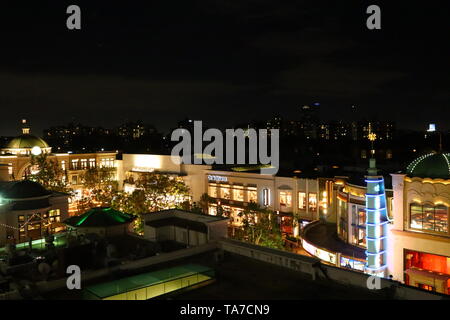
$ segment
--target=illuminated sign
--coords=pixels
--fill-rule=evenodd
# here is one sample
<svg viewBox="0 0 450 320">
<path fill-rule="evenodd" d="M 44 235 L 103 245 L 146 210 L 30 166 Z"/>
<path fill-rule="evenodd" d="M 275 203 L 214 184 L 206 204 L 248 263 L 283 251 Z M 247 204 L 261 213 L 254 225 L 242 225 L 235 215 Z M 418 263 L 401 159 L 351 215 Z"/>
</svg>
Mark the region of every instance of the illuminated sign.
<svg viewBox="0 0 450 320">
<path fill-rule="evenodd" d="M 427 132 L 435 132 L 436 130 L 436 125 L 434 124 L 429 124 L 429 128 L 428 128 Z"/>
<path fill-rule="evenodd" d="M 155 169 L 154 168 L 144 167 L 133 167 L 132 170 L 134 172 L 154 172 Z"/>
<path fill-rule="evenodd" d="M 364 272 L 365 266 L 365 262 L 358 260 L 351 259 L 343 256 L 341 256 L 340 266 L 344 268 L 348 268 Z"/>
<path fill-rule="evenodd" d="M 211 181 L 222 182 L 226 182 L 228 181 L 227 177 L 220 176 L 216 175 L 208 175 L 208 180 Z"/>
<path fill-rule="evenodd" d="M 332 253 L 316 247 L 312 245 L 304 240 L 302 240 L 302 245 L 305 250 L 312 255 L 326 262 L 336 265 L 336 254 Z"/>
</svg>

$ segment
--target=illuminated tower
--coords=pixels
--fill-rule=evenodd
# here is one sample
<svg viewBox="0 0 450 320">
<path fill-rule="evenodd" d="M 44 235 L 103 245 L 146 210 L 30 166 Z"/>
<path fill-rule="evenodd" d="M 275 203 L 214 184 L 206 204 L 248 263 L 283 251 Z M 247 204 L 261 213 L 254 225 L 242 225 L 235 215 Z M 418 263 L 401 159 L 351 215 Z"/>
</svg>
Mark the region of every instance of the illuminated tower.
<svg viewBox="0 0 450 320">
<path fill-rule="evenodd" d="M 366 240 L 367 248 L 366 252 L 367 260 L 365 271 L 367 273 L 383 277 L 385 276 L 385 271 L 387 264 L 387 256 L 386 252 L 387 244 L 387 233 L 388 235 L 387 224 L 389 223 L 387 210 L 384 180 L 383 176 L 377 175 L 377 171 L 375 159 L 371 158 L 367 176 L 365 180 L 367 184 L 366 199 Z"/>
</svg>

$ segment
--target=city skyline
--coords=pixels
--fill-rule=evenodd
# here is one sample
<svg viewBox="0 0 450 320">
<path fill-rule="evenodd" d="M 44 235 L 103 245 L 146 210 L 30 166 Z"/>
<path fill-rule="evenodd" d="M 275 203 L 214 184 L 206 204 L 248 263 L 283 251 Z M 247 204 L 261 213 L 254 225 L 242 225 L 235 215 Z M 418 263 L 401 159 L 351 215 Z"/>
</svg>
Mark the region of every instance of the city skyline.
<svg viewBox="0 0 450 320">
<path fill-rule="evenodd" d="M 0 102 L 2 106 L 2 135 L 14 135 L 18 116 L 30 119 L 36 133 L 53 124 L 64 124 L 75 118 L 77 122 L 100 126 L 119 125 L 124 118 L 132 121 L 143 119 L 155 124 L 160 131 L 167 131 L 176 119 L 188 118 L 204 120 L 215 127 L 228 127 L 242 119 L 263 120 L 280 113 L 294 120 L 301 105 L 321 102 L 324 121 L 350 117 L 350 107 L 355 104 L 366 117 L 389 118 L 405 128 L 419 128 L 425 123 L 436 123 L 442 130 L 448 130 L 448 90 L 449 44 L 441 39 L 448 38 L 444 12 L 429 4 L 380 3 L 383 13 L 381 30 L 368 30 L 365 25 L 367 17 L 365 4 L 317 2 L 310 4 L 302 1 L 283 5 L 269 0 L 255 4 L 251 0 L 234 4 L 219 0 L 210 2 L 139 4 L 103 5 L 84 2 L 79 3 L 83 15 L 81 31 L 66 29 L 66 3 L 52 4 L 48 1 L 27 5 L 28 11 L 12 4 L 4 21 L 12 26 L 3 39 L 5 49 L 0 66 Z"/>
</svg>

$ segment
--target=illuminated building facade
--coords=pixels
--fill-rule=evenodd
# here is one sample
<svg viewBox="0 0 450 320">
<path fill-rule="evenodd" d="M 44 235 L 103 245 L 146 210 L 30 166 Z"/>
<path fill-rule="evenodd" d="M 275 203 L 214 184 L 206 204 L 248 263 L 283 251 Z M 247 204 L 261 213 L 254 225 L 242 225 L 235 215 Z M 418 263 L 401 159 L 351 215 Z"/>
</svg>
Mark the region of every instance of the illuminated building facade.
<svg viewBox="0 0 450 320">
<path fill-rule="evenodd" d="M 58 232 L 64 229 L 64 225 L 60 222 L 68 217 L 68 195 L 66 194 L 48 191 L 39 184 L 28 180 L 14 181 L 9 181 L 6 165 L 0 165 L 0 245 L 4 245 L 8 243 L 18 243 L 41 238 L 46 235 Z"/>
<path fill-rule="evenodd" d="M 323 204 L 319 187 L 319 183 L 317 179 L 311 179 L 291 177 L 283 177 L 249 172 L 223 171 L 210 170 L 206 172 L 205 178 L 208 187 L 207 191 L 214 203 L 209 204 L 209 214 L 216 215 L 219 207 L 223 210 L 224 215 L 229 217 L 231 225 L 239 228 L 242 224 L 240 213 L 252 202 L 277 213 L 279 217 L 279 221 L 283 232 L 297 236 L 299 233 L 299 222 L 303 220 L 310 221 L 319 219 L 322 211 L 326 208 L 326 204 Z"/>
<path fill-rule="evenodd" d="M 450 242 L 449 219 L 450 195 L 450 167 L 449 162 L 450 154 L 439 152 L 422 156 L 413 161 L 407 168 L 406 173 L 402 174 L 392 174 L 394 194 L 394 224 L 390 231 L 388 258 L 388 272 L 396 280 L 427 290 L 449 294 L 450 280 Z"/>
<path fill-rule="evenodd" d="M 68 187 L 74 191 L 76 198 L 81 198 L 85 192 L 82 182 L 82 175 L 90 168 L 102 167 L 117 168 L 116 152 L 106 152 L 102 151 L 90 153 L 52 153 L 52 148 L 42 139 L 30 134 L 30 128 L 25 120 L 22 120 L 22 135 L 12 139 L 4 148 L 0 149 L 0 164 L 8 166 L 8 180 L 12 181 L 21 180 L 30 175 L 37 172 L 38 168 L 31 164 L 32 156 L 38 156 L 43 153 L 47 154 L 47 160 L 56 162 L 65 174 L 63 179 L 67 179 Z"/>
</svg>

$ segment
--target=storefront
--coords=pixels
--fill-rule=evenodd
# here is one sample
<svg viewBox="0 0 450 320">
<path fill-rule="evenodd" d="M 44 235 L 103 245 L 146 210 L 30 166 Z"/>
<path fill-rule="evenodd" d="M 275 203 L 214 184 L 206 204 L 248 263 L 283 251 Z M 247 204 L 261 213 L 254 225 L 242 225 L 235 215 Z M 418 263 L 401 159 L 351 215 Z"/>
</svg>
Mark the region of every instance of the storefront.
<svg viewBox="0 0 450 320">
<path fill-rule="evenodd" d="M 426 290 L 449 294 L 450 282 L 450 257 L 404 249 L 404 253 L 405 263 L 404 262 L 405 270 L 405 284 L 421 288 Z"/>
</svg>

